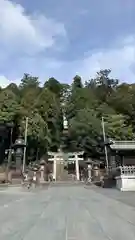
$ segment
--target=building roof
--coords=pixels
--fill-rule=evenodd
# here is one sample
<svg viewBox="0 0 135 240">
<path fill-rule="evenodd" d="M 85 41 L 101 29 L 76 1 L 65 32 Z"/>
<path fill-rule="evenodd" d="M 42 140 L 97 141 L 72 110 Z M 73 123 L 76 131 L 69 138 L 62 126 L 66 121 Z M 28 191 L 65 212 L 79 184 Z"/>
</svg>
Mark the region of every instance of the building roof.
<svg viewBox="0 0 135 240">
<path fill-rule="evenodd" d="M 110 140 L 109 143 L 110 148 L 113 150 L 135 150 L 135 141 L 120 141 Z"/>
</svg>

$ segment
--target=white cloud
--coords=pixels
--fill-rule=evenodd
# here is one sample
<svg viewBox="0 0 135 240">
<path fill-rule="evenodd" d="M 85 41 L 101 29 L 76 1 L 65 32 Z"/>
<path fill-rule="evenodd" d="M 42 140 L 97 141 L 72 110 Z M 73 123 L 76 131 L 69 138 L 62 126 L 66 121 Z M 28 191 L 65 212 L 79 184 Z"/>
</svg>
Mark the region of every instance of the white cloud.
<svg viewBox="0 0 135 240">
<path fill-rule="evenodd" d="M 65 62 L 55 59 L 51 59 L 43 57 L 44 58 L 32 58 L 22 59 L 17 67 L 21 66 L 21 73 L 19 76 L 15 76 L 19 79 L 25 71 L 35 76 L 39 76 L 40 80 L 44 82 L 47 78 L 53 76 L 57 78 L 58 80 L 62 81 L 71 82 L 73 77 L 77 74 L 81 76 L 84 81 L 90 79 L 91 77 L 95 77 L 97 71 L 101 70 L 99 69 L 111 68 L 113 77 L 117 78 L 121 81 L 131 82 L 135 81 L 135 68 L 133 67 L 135 63 L 135 36 L 129 36 L 129 37 L 115 41 L 113 46 L 109 49 L 100 50 L 93 50 L 93 52 L 89 52 L 84 55 L 84 58 L 75 61 Z M 14 73 L 13 75 L 15 75 L 15 71 Z"/>
<path fill-rule="evenodd" d="M 17 52 L 33 54 L 36 53 L 41 50 L 54 46 L 56 41 L 58 37 L 64 37 L 66 36 L 66 32 L 63 24 L 56 21 L 55 20 L 46 18 L 44 15 L 35 14 L 31 14 L 31 15 L 26 14 L 25 9 L 20 5 L 12 2 L 8 0 L 0 0 L 0 51 L 3 51 L 3 47 L 6 51 L 5 54 L 9 55 L 9 54 Z"/>
<path fill-rule="evenodd" d="M 0 87 L 4 88 L 9 85 L 9 84 L 14 83 L 18 85 L 20 84 L 21 78 L 20 78 L 13 80 L 9 79 L 5 76 L 4 75 L 0 75 Z"/>
<path fill-rule="evenodd" d="M 112 74 L 111 72 L 112 77 L 118 78 L 122 83 L 122 81 L 131 82 L 135 82 L 135 36 L 133 35 L 134 36 L 129 36 L 123 39 L 117 39 L 119 40 L 113 42 L 113 45 L 108 49 L 100 49 L 96 50 L 96 49 L 91 52 L 84 53 L 84 57 L 78 60 L 69 62 L 57 62 L 57 69 L 55 69 L 56 76 L 59 80 L 64 81 L 71 82 L 73 77 L 77 74 L 81 76 L 84 81 L 89 79 L 93 77 L 95 77 L 97 71 L 108 68 L 112 70 Z"/>
<path fill-rule="evenodd" d="M 106 50 L 101 50 L 95 51 L 92 53 L 87 53 L 87 56 L 86 56 L 80 61 L 74 64 L 78 66 L 75 68 L 79 70 L 75 73 L 77 73 L 83 76 L 84 79 L 95 76 L 95 73 L 101 69 L 110 68 L 112 71 L 112 76 L 118 78 L 122 81 L 135 81 L 135 69 L 133 66 L 135 63 L 135 38 L 134 36 L 130 36 L 118 42 L 116 43 L 118 44 L 115 43 L 114 47 L 111 48 Z"/>
<path fill-rule="evenodd" d="M 24 72 L 27 72 L 36 76 L 39 76 L 44 82 L 47 77 L 53 76 L 62 81 L 72 81 L 72 78 L 77 74 L 81 75 L 84 80 L 87 80 L 91 77 L 95 76 L 96 72 L 101 69 L 110 68 L 112 69 L 112 75 L 122 81 L 135 81 L 135 75 L 134 67 L 135 61 L 135 36 L 130 36 L 123 39 L 114 40 L 113 45 L 108 49 L 97 49 L 85 53 L 83 58 L 75 61 L 67 61 L 63 62 L 61 59 L 57 60 L 53 53 L 53 58 L 50 59 L 44 51 L 49 48 L 52 50 L 56 49 L 57 50 L 64 46 L 57 40 L 67 40 L 65 28 L 63 24 L 52 19 L 45 18 L 46 16 L 34 13 L 35 14 L 30 14 L 26 13 L 24 8 L 19 4 L 14 3 L 8 0 L 0 0 L 0 76 L 0 85 L 5 86 L 11 82 L 11 81 L 6 78 L 18 79 L 22 77 Z M 82 10 L 79 14 L 86 14 L 88 11 Z M 41 51 L 42 56 L 38 55 Z M 13 82 L 19 82 L 19 79 Z"/>
<path fill-rule="evenodd" d="M 4 87 L 3 88 L 10 84 L 12 81 L 11 81 L 4 76 L 2 76 L 4 75 L 0 76 L 0 87 Z"/>
</svg>

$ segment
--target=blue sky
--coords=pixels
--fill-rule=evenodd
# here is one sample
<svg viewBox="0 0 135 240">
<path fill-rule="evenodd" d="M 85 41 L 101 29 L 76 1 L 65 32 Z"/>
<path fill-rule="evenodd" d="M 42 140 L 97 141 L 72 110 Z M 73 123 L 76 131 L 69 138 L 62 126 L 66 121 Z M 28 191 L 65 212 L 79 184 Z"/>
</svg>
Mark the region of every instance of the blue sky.
<svg viewBox="0 0 135 240">
<path fill-rule="evenodd" d="M 131 82 L 135 81 L 135 0 L 80 0 L 39 0 L 0 0 L 0 85 L 4 86 L 11 82 L 19 83 L 23 73 L 29 73 L 35 76 L 39 76 L 40 81 L 43 82 L 52 76 L 63 82 L 71 83 L 73 77 L 77 74 L 81 75 L 84 81 L 89 79 L 94 76 L 98 70 L 111 67 L 113 76 L 123 81 Z"/>
</svg>

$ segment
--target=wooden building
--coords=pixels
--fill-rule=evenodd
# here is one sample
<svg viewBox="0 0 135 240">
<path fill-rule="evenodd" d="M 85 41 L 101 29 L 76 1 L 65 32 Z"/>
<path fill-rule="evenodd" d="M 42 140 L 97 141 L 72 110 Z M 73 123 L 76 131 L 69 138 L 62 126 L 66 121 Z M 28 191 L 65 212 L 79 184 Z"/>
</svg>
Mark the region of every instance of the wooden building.
<svg viewBox="0 0 135 240">
<path fill-rule="evenodd" d="M 108 159 L 110 173 L 116 180 L 116 186 L 119 190 L 124 191 L 135 191 L 135 141 L 119 141 L 109 140 L 106 144 L 107 147 Z"/>
<path fill-rule="evenodd" d="M 106 144 L 107 148 L 108 158 L 109 166 L 114 168 L 120 166 L 134 166 L 135 164 L 135 141 L 121 141 L 109 140 Z"/>
</svg>

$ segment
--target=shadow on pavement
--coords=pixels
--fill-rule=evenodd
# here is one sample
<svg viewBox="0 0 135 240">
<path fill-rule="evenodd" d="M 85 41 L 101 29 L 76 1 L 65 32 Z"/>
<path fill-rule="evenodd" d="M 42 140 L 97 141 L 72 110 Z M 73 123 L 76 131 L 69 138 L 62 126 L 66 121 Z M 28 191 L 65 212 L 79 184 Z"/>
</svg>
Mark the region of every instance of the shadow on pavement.
<svg viewBox="0 0 135 240">
<path fill-rule="evenodd" d="M 126 192 L 122 192 L 115 188 L 116 187 L 109 188 L 105 188 L 99 187 L 96 185 L 94 185 L 90 187 L 86 187 L 86 189 L 91 189 L 98 193 L 99 193 L 106 196 L 107 197 L 121 202 L 125 204 L 130 206 L 135 207 L 135 192 L 128 191 Z"/>
</svg>

